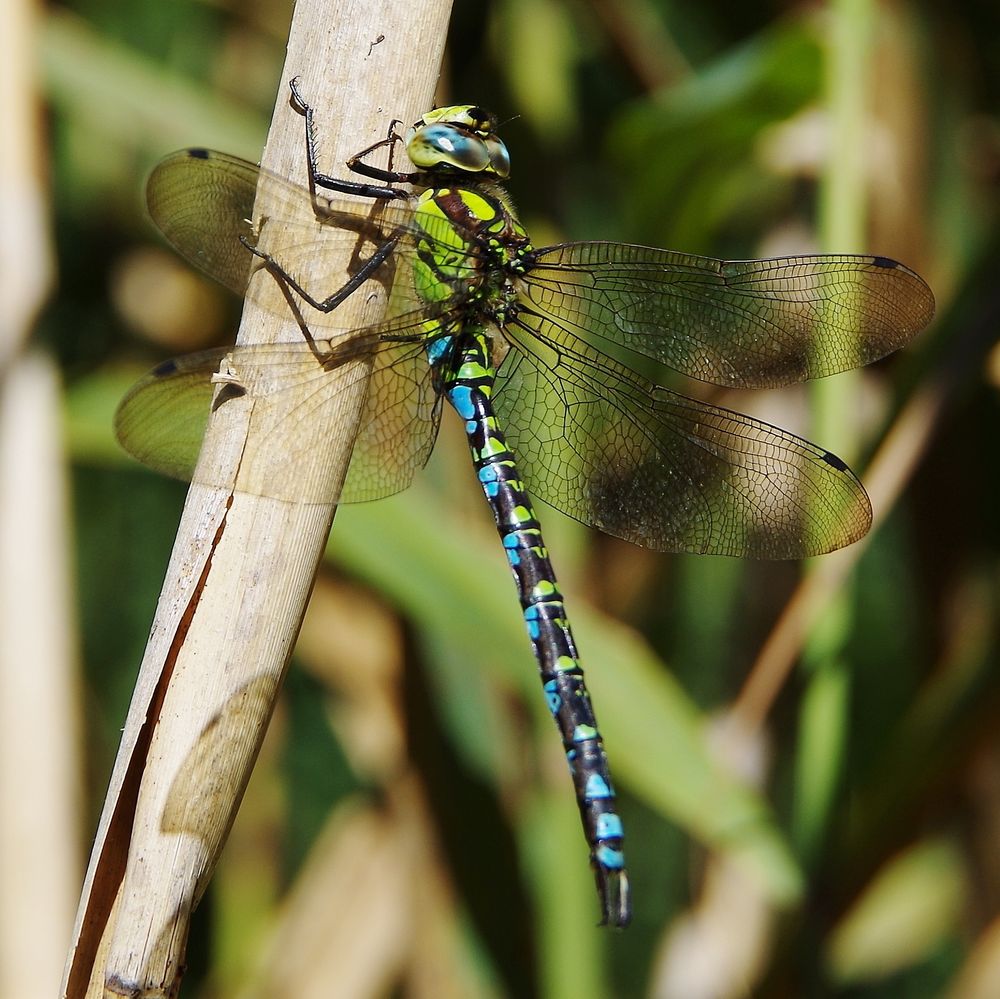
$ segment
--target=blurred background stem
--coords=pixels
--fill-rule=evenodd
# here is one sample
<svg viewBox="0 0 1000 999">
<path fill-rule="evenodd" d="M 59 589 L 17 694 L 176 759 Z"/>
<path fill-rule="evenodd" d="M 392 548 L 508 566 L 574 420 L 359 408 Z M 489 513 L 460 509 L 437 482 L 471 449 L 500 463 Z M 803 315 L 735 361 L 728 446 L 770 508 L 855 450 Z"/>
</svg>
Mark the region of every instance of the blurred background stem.
<svg viewBox="0 0 1000 999">
<path fill-rule="evenodd" d="M 871 56 L 875 15 L 874 0 L 832 0 L 824 16 L 828 19 L 825 70 L 826 148 L 820 177 L 818 239 L 822 253 L 866 253 L 866 204 L 869 190 L 871 113 Z M 817 621 L 803 651 L 803 667 L 809 675 L 801 704 L 792 824 L 793 839 L 802 857 L 808 858 L 816 853 L 845 772 L 851 707 L 851 675 L 844 651 L 853 628 L 851 575 Z M 859 452 L 859 432 L 853 416 L 859 409 L 862 375 L 858 372 L 846 372 L 839 376 L 810 383 L 812 416 L 810 436 L 854 464 Z M 843 557 L 840 552 L 827 558 Z"/>
</svg>

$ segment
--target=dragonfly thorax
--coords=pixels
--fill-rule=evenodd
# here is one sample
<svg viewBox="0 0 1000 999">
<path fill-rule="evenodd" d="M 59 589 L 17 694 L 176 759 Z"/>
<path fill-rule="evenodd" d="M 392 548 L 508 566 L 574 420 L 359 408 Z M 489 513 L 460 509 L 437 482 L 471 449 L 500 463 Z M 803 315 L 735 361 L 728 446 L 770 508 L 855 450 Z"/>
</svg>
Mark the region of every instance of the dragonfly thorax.
<svg viewBox="0 0 1000 999">
<path fill-rule="evenodd" d="M 424 233 L 414 270 L 417 290 L 421 298 L 429 302 L 461 301 L 474 308 L 479 317 L 502 326 L 516 298 L 516 282 L 532 249 L 529 237 L 509 208 L 500 191 L 494 191 L 491 182 L 467 187 L 436 187 L 425 190 L 416 198 L 413 219 Z"/>
<path fill-rule="evenodd" d="M 458 105 L 435 110 L 426 114 L 409 129 L 405 138 L 406 151 L 413 164 L 421 171 L 452 172 L 508 178 L 510 171 L 509 153 L 502 140 L 495 134 L 496 122 L 494 116 L 481 108 L 471 105 Z"/>
</svg>

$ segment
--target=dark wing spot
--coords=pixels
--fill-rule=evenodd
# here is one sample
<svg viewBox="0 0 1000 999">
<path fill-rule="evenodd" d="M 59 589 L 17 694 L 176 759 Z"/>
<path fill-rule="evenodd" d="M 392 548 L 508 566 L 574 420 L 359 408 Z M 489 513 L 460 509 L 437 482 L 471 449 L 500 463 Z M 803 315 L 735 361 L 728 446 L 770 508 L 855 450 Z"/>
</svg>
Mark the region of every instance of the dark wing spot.
<svg viewBox="0 0 1000 999">
<path fill-rule="evenodd" d="M 156 377 L 168 377 L 176 373 L 180 369 L 175 359 L 170 359 L 160 363 L 152 370 L 152 374 Z"/>
<path fill-rule="evenodd" d="M 847 472 L 849 469 L 847 464 L 840 458 L 836 455 L 828 451 L 823 454 L 822 459 L 829 465 L 838 471 L 843 472 Z"/>
<path fill-rule="evenodd" d="M 193 148 L 188 150 L 188 157 L 206 160 L 210 158 L 210 154 L 208 150 L 203 148 Z"/>
<path fill-rule="evenodd" d="M 896 269 L 899 265 L 895 260 L 882 256 L 874 256 L 872 259 L 872 264 L 877 267 L 889 269 Z"/>
</svg>

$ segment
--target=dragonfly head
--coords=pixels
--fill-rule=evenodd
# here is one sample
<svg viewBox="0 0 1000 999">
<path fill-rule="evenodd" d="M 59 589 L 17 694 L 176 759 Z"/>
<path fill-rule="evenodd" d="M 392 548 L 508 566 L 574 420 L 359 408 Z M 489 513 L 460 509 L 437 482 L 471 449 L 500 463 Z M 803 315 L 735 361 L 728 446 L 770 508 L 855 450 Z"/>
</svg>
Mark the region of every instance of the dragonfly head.
<svg viewBox="0 0 1000 999">
<path fill-rule="evenodd" d="M 425 115 L 409 129 L 405 138 L 407 155 L 419 170 L 448 170 L 474 174 L 485 174 L 504 179 L 509 176 L 510 168 L 509 152 L 503 142 L 495 133 L 496 121 L 493 115 L 478 106 L 470 105 L 457 105 L 434 110 Z"/>
</svg>

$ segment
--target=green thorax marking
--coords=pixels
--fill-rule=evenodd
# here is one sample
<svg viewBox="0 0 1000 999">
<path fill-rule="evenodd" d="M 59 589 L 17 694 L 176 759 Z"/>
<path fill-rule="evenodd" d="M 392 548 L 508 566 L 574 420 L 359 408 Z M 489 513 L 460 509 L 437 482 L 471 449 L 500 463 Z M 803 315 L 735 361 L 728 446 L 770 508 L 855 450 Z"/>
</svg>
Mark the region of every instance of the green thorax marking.
<svg viewBox="0 0 1000 999">
<path fill-rule="evenodd" d="M 524 271 L 526 255 L 532 250 L 528 235 L 518 221 L 502 188 L 492 181 L 482 181 L 474 185 L 430 187 L 418 196 L 414 205 L 414 222 L 426 235 L 418 241 L 418 254 L 414 267 L 415 290 L 426 301 L 443 303 L 458 299 L 469 305 L 471 319 L 501 326 L 514 299 L 516 277 Z"/>
</svg>

